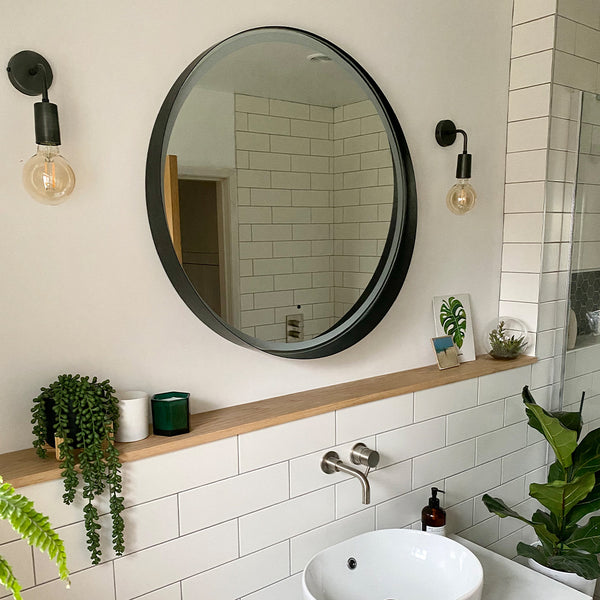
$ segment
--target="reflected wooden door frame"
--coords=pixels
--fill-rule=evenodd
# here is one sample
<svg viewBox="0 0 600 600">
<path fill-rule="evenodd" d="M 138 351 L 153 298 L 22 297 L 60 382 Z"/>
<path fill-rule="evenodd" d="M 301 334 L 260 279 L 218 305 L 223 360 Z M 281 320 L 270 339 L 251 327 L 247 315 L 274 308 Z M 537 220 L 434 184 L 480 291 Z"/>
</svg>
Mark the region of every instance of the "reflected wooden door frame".
<svg viewBox="0 0 600 600">
<path fill-rule="evenodd" d="M 236 173 L 234 169 L 218 168 L 203 168 L 187 167 L 178 172 L 178 179 L 210 181 L 216 182 L 219 255 L 219 274 L 221 305 L 221 318 L 237 328 L 241 328 L 241 317 L 239 257 L 239 246 Z M 182 263 L 180 235 L 178 257 Z M 168 159 L 174 155 L 168 155 L 165 165 L 167 171 Z M 176 252 L 178 247 L 174 244 Z"/>
<path fill-rule="evenodd" d="M 164 195 L 165 213 L 168 227 L 172 242 L 177 256 L 181 264 L 183 265 L 181 235 L 179 197 L 179 191 L 178 180 L 179 182 L 177 156 L 168 154 L 165 158 L 164 177 Z"/>
</svg>

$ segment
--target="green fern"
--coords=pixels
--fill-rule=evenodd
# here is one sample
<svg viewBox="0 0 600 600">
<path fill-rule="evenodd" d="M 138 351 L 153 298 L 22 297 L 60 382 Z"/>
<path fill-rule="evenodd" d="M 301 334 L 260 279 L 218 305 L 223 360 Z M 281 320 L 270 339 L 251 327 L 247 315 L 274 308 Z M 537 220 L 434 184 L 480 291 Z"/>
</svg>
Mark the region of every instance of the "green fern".
<svg viewBox="0 0 600 600">
<path fill-rule="evenodd" d="M 21 587 L 17 580 L 14 576 L 11 568 L 7 561 L 0 555 L 0 582 L 12 593 L 15 600 L 22 600 L 22 596 L 20 594 Z"/>
<path fill-rule="evenodd" d="M 8 520 L 15 531 L 31 545 L 46 553 L 57 565 L 61 579 L 67 582 L 67 587 L 70 587 L 69 574 L 66 562 L 66 555 L 63 542 L 51 527 L 48 517 L 34 510 L 33 502 L 24 496 L 17 493 L 11 485 L 4 482 L 0 475 L 0 519 Z M 0 582 L 12 593 L 14 600 L 22 600 L 20 593 L 21 588 L 8 562 L 0 555 Z"/>
</svg>

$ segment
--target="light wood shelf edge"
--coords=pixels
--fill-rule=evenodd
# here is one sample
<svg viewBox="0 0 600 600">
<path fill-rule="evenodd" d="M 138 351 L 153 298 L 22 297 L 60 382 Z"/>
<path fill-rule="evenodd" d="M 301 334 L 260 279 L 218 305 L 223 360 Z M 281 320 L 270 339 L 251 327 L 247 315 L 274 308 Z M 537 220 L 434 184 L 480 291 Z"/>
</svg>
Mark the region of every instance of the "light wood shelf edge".
<svg viewBox="0 0 600 600">
<path fill-rule="evenodd" d="M 175 451 L 261 429 L 377 400 L 432 388 L 533 364 L 537 358 L 525 355 L 511 361 L 500 361 L 484 355 L 471 362 L 463 363 L 457 368 L 440 371 L 435 364 L 428 366 L 300 392 L 192 415 L 190 433 L 172 437 L 154 436 L 135 442 L 118 444 L 122 462 L 134 461 Z M 0 455 L 0 475 L 15 488 L 60 478 L 59 463 L 54 458 L 40 459 L 32 448 Z"/>
</svg>

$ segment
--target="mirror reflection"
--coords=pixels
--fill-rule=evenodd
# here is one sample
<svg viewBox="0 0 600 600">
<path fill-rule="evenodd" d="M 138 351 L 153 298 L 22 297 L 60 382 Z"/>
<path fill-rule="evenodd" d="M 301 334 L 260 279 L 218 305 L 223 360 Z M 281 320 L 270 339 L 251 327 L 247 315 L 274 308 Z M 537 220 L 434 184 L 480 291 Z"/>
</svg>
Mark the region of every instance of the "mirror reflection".
<svg viewBox="0 0 600 600">
<path fill-rule="evenodd" d="M 387 131 L 371 92 L 350 66 L 317 40 L 291 33 L 258 42 L 238 36 L 199 63 L 178 94 L 163 147 L 165 212 L 175 251 L 190 282 L 207 305 L 227 323 L 246 334 L 265 341 L 294 343 L 314 338 L 330 328 L 354 306 L 373 276 L 388 237 L 394 202 L 394 172 Z"/>
</svg>

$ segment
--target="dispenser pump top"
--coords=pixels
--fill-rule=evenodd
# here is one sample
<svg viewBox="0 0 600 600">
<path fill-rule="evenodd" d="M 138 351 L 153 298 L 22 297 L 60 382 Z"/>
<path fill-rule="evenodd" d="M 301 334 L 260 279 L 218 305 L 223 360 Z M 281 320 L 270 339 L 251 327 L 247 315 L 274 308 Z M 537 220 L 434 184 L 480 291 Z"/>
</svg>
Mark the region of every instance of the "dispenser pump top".
<svg viewBox="0 0 600 600">
<path fill-rule="evenodd" d="M 445 493 L 444 491 L 436 487 L 432 487 L 431 489 L 432 495 L 433 496 L 429 498 L 429 507 L 432 508 L 439 508 L 440 506 L 440 501 L 438 497 L 437 499 L 437 494 L 440 493 Z"/>
</svg>

